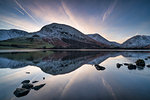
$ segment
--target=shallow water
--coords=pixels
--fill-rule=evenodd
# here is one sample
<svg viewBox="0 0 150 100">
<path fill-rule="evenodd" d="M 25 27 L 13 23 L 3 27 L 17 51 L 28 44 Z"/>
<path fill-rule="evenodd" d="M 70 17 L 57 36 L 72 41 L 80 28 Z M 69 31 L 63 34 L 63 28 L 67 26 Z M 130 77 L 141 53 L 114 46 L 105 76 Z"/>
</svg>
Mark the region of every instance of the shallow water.
<svg viewBox="0 0 150 100">
<path fill-rule="evenodd" d="M 115 65 L 118 63 L 124 64 L 122 63 L 130 63 L 135 64 L 136 59 L 144 59 L 150 57 L 150 51 L 116 51 L 118 52 L 112 51 L 85 51 L 33 51 L 27 52 L 29 51 L 20 52 L 14 51 L 16 52 L 6 52 L 0 53 L 0 100 L 39 100 L 44 99 L 42 100 L 75 99 L 90 99 L 95 100 L 93 99 L 120 100 L 150 100 L 150 68 L 146 67 L 138 67 L 135 69 L 131 69 L 124 65 L 119 68 Z M 29 80 L 35 87 L 41 84 L 46 84 L 38 90 L 31 89 L 28 94 L 20 97 L 16 97 L 14 91 L 22 86 L 21 82 L 25 80 Z M 98 64 L 102 66 L 106 68 L 102 70 L 94 66 Z M 145 60 L 146 65 L 150 64 L 150 59 Z M 39 81 L 36 83 L 32 83 L 34 81 Z"/>
</svg>

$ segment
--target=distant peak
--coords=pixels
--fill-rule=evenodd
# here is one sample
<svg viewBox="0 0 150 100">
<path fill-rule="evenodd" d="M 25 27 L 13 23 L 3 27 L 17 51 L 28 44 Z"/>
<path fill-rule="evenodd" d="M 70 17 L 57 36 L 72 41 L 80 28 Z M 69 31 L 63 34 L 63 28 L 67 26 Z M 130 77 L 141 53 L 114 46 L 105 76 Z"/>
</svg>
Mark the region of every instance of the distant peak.
<svg viewBox="0 0 150 100">
<path fill-rule="evenodd" d="M 42 27 L 41 30 L 47 29 L 45 30 L 50 29 L 60 29 L 69 28 L 73 28 L 74 30 L 74 28 L 70 26 L 65 24 L 54 23 L 50 24 L 49 24 Z"/>
<path fill-rule="evenodd" d="M 87 35 L 95 37 L 99 37 L 103 38 L 99 33 L 95 33 L 93 34 L 89 34 Z"/>
</svg>

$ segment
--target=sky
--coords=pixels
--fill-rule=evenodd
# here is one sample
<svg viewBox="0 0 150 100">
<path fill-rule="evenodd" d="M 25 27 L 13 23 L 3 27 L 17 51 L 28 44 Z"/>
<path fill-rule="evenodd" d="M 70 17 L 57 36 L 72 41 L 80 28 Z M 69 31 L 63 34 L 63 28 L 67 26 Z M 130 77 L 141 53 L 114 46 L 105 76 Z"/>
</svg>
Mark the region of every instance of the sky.
<svg viewBox="0 0 150 100">
<path fill-rule="evenodd" d="M 39 30 L 45 25 L 53 23 L 57 23 L 66 24 L 71 26 L 74 27 L 80 31 L 85 34 L 90 34 L 97 33 L 101 35 L 107 39 L 111 41 L 115 41 L 121 43 L 130 37 L 134 36 L 135 35 L 150 35 L 150 0 L 0 0 L 0 29 L 17 29 L 24 30 L 30 32 L 38 31 Z"/>
</svg>

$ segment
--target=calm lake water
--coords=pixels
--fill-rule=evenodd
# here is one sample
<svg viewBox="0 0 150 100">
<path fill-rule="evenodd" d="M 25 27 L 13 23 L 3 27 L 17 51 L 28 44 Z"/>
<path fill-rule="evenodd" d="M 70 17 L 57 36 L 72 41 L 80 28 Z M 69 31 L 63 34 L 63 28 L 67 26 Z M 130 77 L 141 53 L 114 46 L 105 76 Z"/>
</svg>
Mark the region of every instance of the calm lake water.
<svg viewBox="0 0 150 100">
<path fill-rule="evenodd" d="M 110 51 L 112 50 L 107 51 L 101 50 L 103 51 L 83 51 L 85 50 L 77 51 L 50 51 L 26 50 L 22 52 L 14 51 L 0 52 L 0 100 L 63 100 L 70 100 L 74 99 L 79 100 L 79 99 L 84 100 L 101 100 L 99 99 L 106 100 L 150 100 L 150 68 L 146 66 L 144 67 L 130 68 L 124 65 L 119 68 L 115 65 L 118 63 L 122 64 L 125 63 L 130 63 L 135 64 L 136 59 L 144 59 L 146 65 L 150 64 L 150 51 L 135 51 L 137 52 L 131 51 Z M 38 87 L 37 89 L 33 88 L 28 91 L 25 95 L 17 97 L 14 92 L 17 88 L 21 88 L 22 86 L 21 82 L 25 80 L 30 80 L 30 83 Z M 105 69 L 103 68 L 95 67 L 98 65 L 105 67 Z M 33 81 L 37 81 L 36 83 L 32 83 Z"/>
</svg>

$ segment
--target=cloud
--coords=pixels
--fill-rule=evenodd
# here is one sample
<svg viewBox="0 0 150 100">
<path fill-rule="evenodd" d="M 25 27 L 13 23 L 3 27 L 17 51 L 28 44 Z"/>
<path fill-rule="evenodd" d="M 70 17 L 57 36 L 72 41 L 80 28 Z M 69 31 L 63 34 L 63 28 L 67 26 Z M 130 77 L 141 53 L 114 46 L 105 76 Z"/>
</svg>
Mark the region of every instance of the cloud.
<svg viewBox="0 0 150 100">
<path fill-rule="evenodd" d="M 14 16 L 16 17 L 8 16 L 3 16 L 1 15 L 0 17 L 2 21 L 1 22 L 9 24 L 14 26 L 19 29 L 25 30 L 31 32 L 35 31 L 35 30 L 37 31 L 41 28 L 39 26 L 33 23 L 32 23 L 28 20 L 23 19 L 19 17 Z"/>
<path fill-rule="evenodd" d="M 104 14 L 102 19 L 103 23 L 109 15 L 113 12 L 113 10 L 115 7 L 117 3 L 117 0 L 113 0 L 115 1 L 111 4 L 113 5 L 110 5 Z"/>
<path fill-rule="evenodd" d="M 61 4 L 63 9 L 65 13 L 69 18 L 72 23 L 73 24 L 77 27 L 79 28 L 79 26 L 75 18 L 74 17 L 74 16 L 70 10 L 65 3 L 61 0 Z"/>
<path fill-rule="evenodd" d="M 15 2 L 20 8 L 21 9 L 31 18 L 34 22 L 38 23 L 38 22 L 32 15 L 28 13 L 22 5 L 16 0 L 14 0 Z"/>
<path fill-rule="evenodd" d="M 20 13 L 23 15 L 24 15 L 24 13 L 15 7 L 14 9 L 15 9 Z"/>
</svg>

